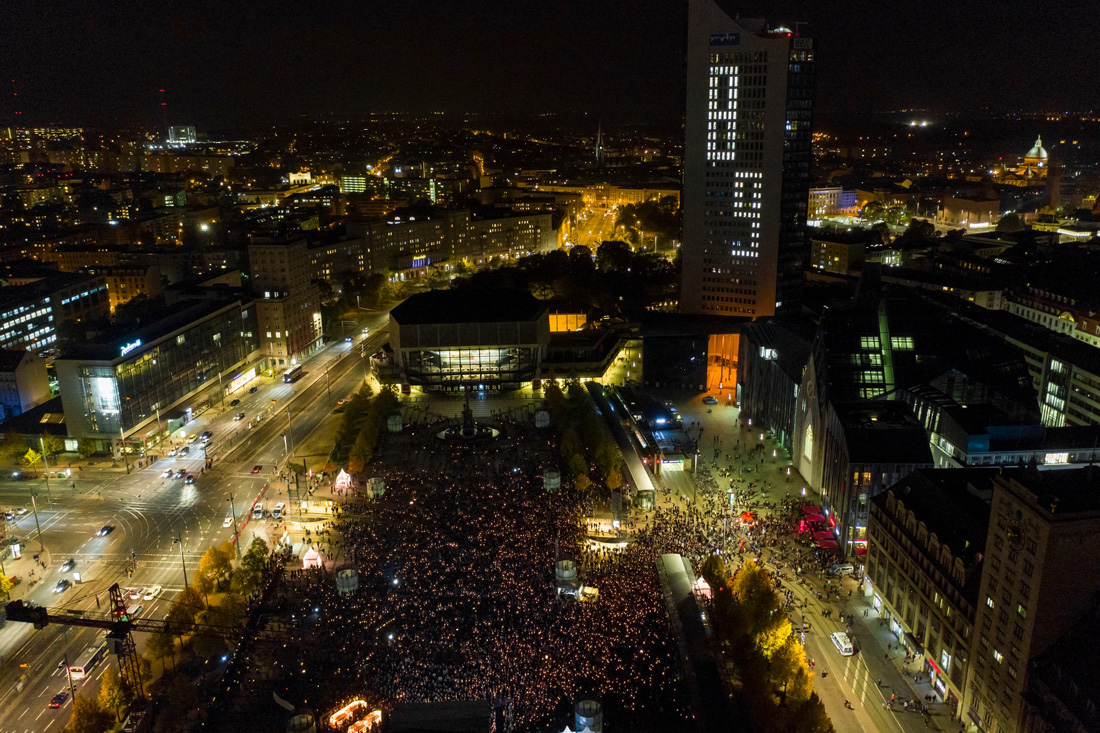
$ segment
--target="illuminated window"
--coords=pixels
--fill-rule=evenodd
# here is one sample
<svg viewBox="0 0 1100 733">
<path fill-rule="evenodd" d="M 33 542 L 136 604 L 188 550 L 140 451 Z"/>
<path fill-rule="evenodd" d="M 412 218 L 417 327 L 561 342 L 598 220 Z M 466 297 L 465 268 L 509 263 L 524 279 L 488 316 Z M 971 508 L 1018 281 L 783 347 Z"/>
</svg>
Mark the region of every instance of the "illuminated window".
<svg viewBox="0 0 1100 733">
<path fill-rule="evenodd" d="M 876 349 L 880 348 L 880 341 L 878 337 L 865 337 L 860 337 L 860 346 L 864 349 Z"/>
<path fill-rule="evenodd" d="M 999 650 L 993 649 L 993 655 L 994 659 L 999 663 L 1003 663 L 1003 654 L 998 651 Z"/>
<path fill-rule="evenodd" d="M 912 337 L 891 337 L 891 345 L 894 349 L 901 350 L 913 350 L 914 346 Z"/>
</svg>

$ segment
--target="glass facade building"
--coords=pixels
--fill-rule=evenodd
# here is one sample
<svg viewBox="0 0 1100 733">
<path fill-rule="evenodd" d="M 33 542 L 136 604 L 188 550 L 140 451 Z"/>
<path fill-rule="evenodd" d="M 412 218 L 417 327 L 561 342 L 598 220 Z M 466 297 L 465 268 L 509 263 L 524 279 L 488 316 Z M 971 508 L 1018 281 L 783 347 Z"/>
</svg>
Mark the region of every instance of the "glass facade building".
<svg viewBox="0 0 1100 733">
<path fill-rule="evenodd" d="M 242 384 L 249 368 L 254 371 L 260 356 L 255 304 L 203 303 L 183 307 L 171 316 L 131 334 L 121 343 L 83 345 L 55 362 L 70 436 L 116 440 L 120 438 L 144 441 L 162 431 L 172 418 L 203 407 L 211 398 L 203 389 L 220 384 L 221 391 Z"/>
<path fill-rule="evenodd" d="M 521 347 L 475 348 L 461 348 L 434 350 L 407 350 L 401 353 L 402 366 L 409 383 L 436 390 L 453 391 L 464 389 L 503 390 L 520 388 L 524 382 L 530 382 L 535 378 L 540 361 L 540 349 L 536 346 Z"/>
</svg>

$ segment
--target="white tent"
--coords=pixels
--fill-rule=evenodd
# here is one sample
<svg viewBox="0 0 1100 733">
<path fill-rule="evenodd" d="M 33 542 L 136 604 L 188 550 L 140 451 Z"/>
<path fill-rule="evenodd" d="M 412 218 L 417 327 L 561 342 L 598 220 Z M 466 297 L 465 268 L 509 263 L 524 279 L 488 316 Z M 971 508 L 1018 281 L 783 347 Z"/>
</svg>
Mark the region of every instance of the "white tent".
<svg viewBox="0 0 1100 733">
<path fill-rule="evenodd" d="M 311 546 L 308 551 L 303 555 L 302 562 L 303 569 L 315 568 L 323 566 L 323 558 L 319 552 Z"/>
</svg>

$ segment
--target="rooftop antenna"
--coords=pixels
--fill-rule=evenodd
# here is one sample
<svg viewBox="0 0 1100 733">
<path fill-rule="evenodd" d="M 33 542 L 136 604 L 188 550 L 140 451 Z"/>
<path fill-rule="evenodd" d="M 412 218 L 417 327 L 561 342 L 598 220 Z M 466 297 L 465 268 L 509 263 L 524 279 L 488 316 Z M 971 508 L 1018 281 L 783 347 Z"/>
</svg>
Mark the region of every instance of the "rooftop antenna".
<svg viewBox="0 0 1100 733">
<path fill-rule="evenodd" d="M 162 88 L 158 90 L 160 102 L 159 103 L 162 115 L 163 133 L 167 141 L 169 132 L 167 121 L 166 112 L 167 104 L 165 94 L 165 89 Z"/>
<path fill-rule="evenodd" d="M 598 130 L 595 148 L 595 155 L 597 164 L 602 164 L 604 155 L 603 150 L 602 125 L 602 120 L 598 125 Z"/>
</svg>

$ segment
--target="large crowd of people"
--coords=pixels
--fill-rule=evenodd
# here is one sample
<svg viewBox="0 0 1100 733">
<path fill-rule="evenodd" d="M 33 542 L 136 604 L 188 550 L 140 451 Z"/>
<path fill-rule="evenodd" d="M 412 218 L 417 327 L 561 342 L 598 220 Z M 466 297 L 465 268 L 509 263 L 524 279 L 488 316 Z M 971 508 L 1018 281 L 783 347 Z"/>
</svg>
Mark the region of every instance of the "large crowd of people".
<svg viewBox="0 0 1100 733">
<path fill-rule="evenodd" d="M 552 495 L 543 488 L 542 471 L 554 463 L 554 444 L 528 422 L 501 417 L 493 426 L 502 431 L 499 438 L 467 445 L 439 439 L 440 425 L 423 425 L 383 439 L 375 465 L 386 486 L 383 498 L 352 504 L 333 523 L 345 561 L 358 569 L 360 588 L 355 595 L 338 597 L 332 576 L 310 572 L 297 581 L 306 606 L 319 607 L 318 638 L 306 667 L 324 676 L 325 693 L 333 705 L 352 696 L 366 696 L 381 704 L 485 699 L 499 703 L 516 731 L 548 730 L 566 724 L 575 701 L 592 696 L 602 699 L 607 714 L 626 730 L 675 730 L 689 714 L 655 565 L 660 552 L 705 549 L 702 533 L 689 537 L 681 530 L 688 519 L 671 514 L 637 533 L 636 540 L 612 554 L 588 549 L 584 522 L 585 502 L 567 487 Z M 588 603 L 557 595 L 553 561 L 560 558 L 576 559 L 583 568 L 585 583 L 599 589 L 598 602 Z"/>
</svg>

